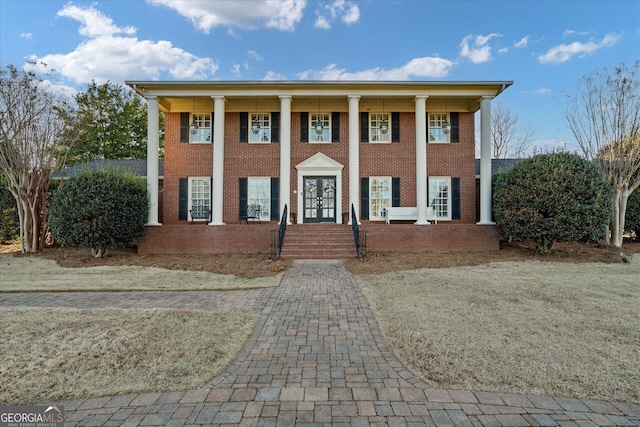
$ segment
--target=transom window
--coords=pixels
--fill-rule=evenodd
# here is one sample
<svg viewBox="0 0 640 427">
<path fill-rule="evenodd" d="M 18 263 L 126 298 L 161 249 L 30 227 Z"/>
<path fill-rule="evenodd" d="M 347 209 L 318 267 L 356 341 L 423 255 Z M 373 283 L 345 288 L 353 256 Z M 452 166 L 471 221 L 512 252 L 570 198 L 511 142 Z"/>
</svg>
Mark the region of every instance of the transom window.
<svg viewBox="0 0 640 427">
<path fill-rule="evenodd" d="M 447 113 L 429 113 L 429 142 L 449 142 L 449 133 L 445 131 L 444 123 L 450 123 L 449 118 Z"/>
<path fill-rule="evenodd" d="M 391 141 L 390 136 L 390 118 L 388 113 L 372 113 L 369 115 L 370 121 L 369 131 L 370 137 L 370 142 L 379 143 L 387 143 Z"/>
<path fill-rule="evenodd" d="M 271 142 L 271 122 L 269 113 L 255 113 L 251 114 L 250 121 L 250 136 L 249 143 L 267 143 Z"/>
<path fill-rule="evenodd" d="M 369 210 L 370 220 L 385 220 L 385 210 L 389 207 L 391 207 L 392 201 L 392 177 L 369 177 L 369 191 L 370 205 Z"/>
<path fill-rule="evenodd" d="M 442 219 L 444 220 L 451 219 L 451 177 L 429 177 L 429 206 L 434 209 L 434 211 L 438 219 Z"/>
<path fill-rule="evenodd" d="M 191 143 L 200 143 L 211 142 L 211 113 L 201 114 L 197 114 L 193 113 L 192 116 L 192 121 L 191 123 L 196 125 L 197 129 L 196 133 L 191 133 Z"/>
<path fill-rule="evenodd" d="M 189 210 L 190 210 L 197 206 L 203 206 L 210 210 L 211 208 L 211 177 L 191 177 L 189 180 Z"/>
<path fill-rule="evenodd" d="M 248 186 L 247 205 L 260 205 L 261 208 L 260 213 L 260 219 L 269 220 L 270 216 L 271 188 L 271 177 L 248 177 Z"/>
<path fill-rule="evenodd" d="M 318 113 L 314 114 L 311 114 L 311 125 L 309 131 L 310 132 L 309 139 L 310 142 L 331 142 L 331 120 L 330 122 L 331 115 L 327 113 Z"/>
</svg>

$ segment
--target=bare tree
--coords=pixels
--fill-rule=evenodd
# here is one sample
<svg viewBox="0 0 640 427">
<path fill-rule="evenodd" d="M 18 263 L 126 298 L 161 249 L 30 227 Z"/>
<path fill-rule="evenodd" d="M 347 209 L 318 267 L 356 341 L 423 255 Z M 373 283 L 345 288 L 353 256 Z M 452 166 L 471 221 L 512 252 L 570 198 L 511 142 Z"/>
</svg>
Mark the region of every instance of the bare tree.
<svg viewBox="0 0 640 427">
<path fill-rule="evenodd" d="M 496 104 L 492 106 L 491 119 L 491 135 L 493 150 L 493 158 L 523 158 L 524 154 L 532 145 L 534 133 L 533 129 L 529 127 L 519 127 L 519 117 L 511 111 L 500 104 Z"/>
<path fill-rule="evenodd" d="M 568 97 L 566 116 L 569 126 L 577 141 L 584 155 L 598 166 L 611 186 L 613 210 L 607 242 L 622 247 L 627 201 L 632 192 L 640 185 L 640 81 L 638 77 L 640 60 L 630 68 L 622 64 L 611 71 L 606 69 L 592 73 L 581 80 L 581 84 Z"/>
<path fill-rule="evenodd" d="M 0 171 L 7 180 L 9 189 L 16 201 L 19 215 L 21 248 L 23 253 L 41 251 L 45 236 L 47 217 L 47 196 L 51 182 L 53 169 L 62 166 L 66 150 L 74 140 L 69 130 L 71 108 L 61 96 L 57 95 L 47 87 L 41 77 L 32 72 L 20 71 L 13 66 L 9 66 L 5 69 L 0 70 Z"/>
</svg>

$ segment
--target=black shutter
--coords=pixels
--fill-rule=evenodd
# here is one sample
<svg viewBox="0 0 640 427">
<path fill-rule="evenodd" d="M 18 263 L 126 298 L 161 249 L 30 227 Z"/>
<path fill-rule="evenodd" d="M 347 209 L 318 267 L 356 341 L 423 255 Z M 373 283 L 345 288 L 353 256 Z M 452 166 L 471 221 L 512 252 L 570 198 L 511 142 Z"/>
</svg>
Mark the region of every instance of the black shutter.
<svg viewBox="0 0 640 427">
<path fill-rule="evenodd" d="M 429 114 L 430 113 L 426 112 L 426 134 L 427 132 L 426 138 L 428 144 L 430 142 L 429 133 Z"/>
<path fill-rule="evenodd" d="M 369 142 L 369 114 L 366 112 L 361 112 L 360 115 L 360 138 L 361 142 Z"/>
<path fill-rule="evenodd" d="M 273 177 L 271 180 L 271 191 L 270 214 L 270 220 L 279 220 L 279 178 Z"/>
<path fill-rule="evenodd" d="M 248 178 L 244 177 L 239 177 L 239 216 L 241 220 L 244 216 L 246 218 L 247 213 L 248 195 Z"/>
<path fill-rule="evenodd" d="M 361 180 L 361 201 L 360 220 L 369 220 L 369 178 L 364 176 Z"/>
<path fill-rule="evenodd" d="M 280 130 L 280 112 L 272 112 L 271 115 L 271 142 L 279 142 Z"/>
<path fill-rule="evenodd" d="M 209 211 L 210 209 L 208 221 L 211 222 L 212 222 L 213 207 L 213 177 L 211 177 L 210 180 L 210 196 Z"/>
<path fill-rule="evenodd" d="M 178 219 L 184 221 L 188 220 L 188 178 L 179 178 L 179 206 Z"/>
<path fill-rule="evenodd" d="M 401 206 L 400 201 L 401 200 L 400 193 L 400 178 L 398 177 L 393 177 L 392 180 L 392 207 L 399 207 Z"/>
<path fill-rule="evenodd" d="M 331 115 L 331 142 L 339 142 L 340 140 L 340 113 L 338 112 L 332 112 Z"/>
<path fill-rule="evenodd" d="M 427 207 L 430 207 L 429 192 L 429 178 L 427 177 L 426 193 L 427 199 Z"/>
<path fill-rule="evenodd" d="M 189 142 L 189 113 L 187 112 L 182 112 L 184 113 L 180 113 L 180 143 Z"/>
<path fill-rule="evenodd" d="M 450 142 L 459 142 L 459 113 L 457 112 L 451 112 L 450 114 L 451 128 L 451 138 Z"/>
<path fill-rule="evenodd" d="M 300 142 L 303 143 L 308 143 L 309 141 L 309 113 L 307 112 L 301 112 L 300 115 Z"/>
<path fill-rule="evenodd" d="M 211 142 L 213 141 L 214 129 L 214 112 L 211 112 L 211 121 L 210 134 L 210 138 L 209 142 Z"/>
<path fill-rule="evenodd" d="M 452 209 L 452 220 L 459 220 L 461 217 L 461 211 L 460 188 L 460 178 L 456 177 L 452 177 L 451 179 Z"/>
<path fill-rule="evenodd" d="M 248 143 L 248 131 L 249 133 L 248 124 L 248 112 L 241 112 L 240 115 L 240 142 L 243 143 Z"/>
<path fill-rule="evenodd" d="M 391 115 L 391 130 L 392 134 L 391 137 L 391 142 L 400 142 L 400 113 L 398 112 L 392 112 Z"/>
</svg>

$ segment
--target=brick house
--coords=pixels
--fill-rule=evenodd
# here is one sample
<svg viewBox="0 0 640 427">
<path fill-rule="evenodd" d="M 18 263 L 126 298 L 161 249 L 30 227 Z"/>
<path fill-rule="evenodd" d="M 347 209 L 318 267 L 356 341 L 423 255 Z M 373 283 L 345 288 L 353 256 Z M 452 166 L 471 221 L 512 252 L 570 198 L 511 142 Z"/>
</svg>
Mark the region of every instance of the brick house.
<svg viewBox="0 0 640 427">
<path fill-rule="evenodd" d="M 440 251 L 445 250 L 498 250 L 500 237 L 491 219 L 490 101 L 513 83 L 507 82 L 222 81 L 200 82 L 131 81 L 127 84 L 147 99 L 149 116 L 147 174 L 151 202 L 148 231 L 139 244 L 139 251 L 173 253 L 268 252 L 270 231 L 277 227 L 286 205 L 289 229 L 317 240 L 311 233 L 320 230 L 320 235 L 339 229 L 350 233 L 351 207 L 368 236 L 368 250 Z M 474 112 L 481 110 L 481 187 L 478 204 L 476 190 Z M 162 192 L 157 189 L 159 110 L 165 113 L 164 178 Z M 393 207 L 415 207 L 415 219 L 386 224 L 387 210 Z M 480 205 L 480 221 L 476 221 L 476 204 Z"/>
</svg>

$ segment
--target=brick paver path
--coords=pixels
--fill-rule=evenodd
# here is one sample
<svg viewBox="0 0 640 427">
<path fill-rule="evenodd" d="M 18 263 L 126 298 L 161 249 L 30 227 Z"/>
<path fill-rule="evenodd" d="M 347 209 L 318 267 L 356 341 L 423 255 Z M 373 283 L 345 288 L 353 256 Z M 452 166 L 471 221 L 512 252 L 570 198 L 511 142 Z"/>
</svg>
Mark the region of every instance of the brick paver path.
<svg viewBox="0 0 640 427">
<path fill-rule="evenodd" d="M 404 368 L 387 349 L 377 325 L 354 279 L 345 269 L 341 261 L 296 261 L 286 274 L 280 287 L 253 291 L 172 293 L 168 292 L 127 293 L 5 294 L 0 296 L 2 306 L 134 307 L 169 307 L 249 311 L 261 314 L 261 320 L 238 358 L 220 375 L 199 389 L 161 393 L 145 393 L 64 401 L 67 426 L 179 426 L 204 425 L 281 426 L 298 425 L 411 426 L 640 426 L 640 405 L 544 396 L 530 396 L 429 388 Z"/>
</svg>

